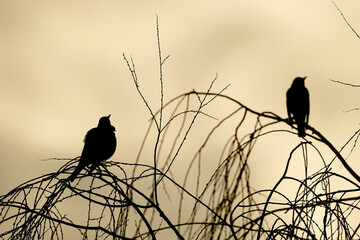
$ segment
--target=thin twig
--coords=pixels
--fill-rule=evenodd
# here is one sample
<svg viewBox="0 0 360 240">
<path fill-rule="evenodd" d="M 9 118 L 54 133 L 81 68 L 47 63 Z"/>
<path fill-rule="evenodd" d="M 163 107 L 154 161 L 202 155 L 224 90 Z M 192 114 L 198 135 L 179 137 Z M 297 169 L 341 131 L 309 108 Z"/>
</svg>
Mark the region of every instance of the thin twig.
<svg viewBox="0 0 360 240">
<path fill-rule="evenodd" d="M 349 86 L 354 87 L 360 87 L 360 85 L 357 85 L 344 82 L 336 80 L 330 79 L 329 80 L 333 82 L 338 83 Z"/>
<path fill-rule="evenodd" d="M 343 19 L 353 32 L 359 39 L 360 37 L 359 35 L 355 30 L 347 20 L 344 15 L 340 9 L 335 3 L 333 0 L 332 2 L 337 9 L 338 11 L 341 15 Z"/>
</svg>

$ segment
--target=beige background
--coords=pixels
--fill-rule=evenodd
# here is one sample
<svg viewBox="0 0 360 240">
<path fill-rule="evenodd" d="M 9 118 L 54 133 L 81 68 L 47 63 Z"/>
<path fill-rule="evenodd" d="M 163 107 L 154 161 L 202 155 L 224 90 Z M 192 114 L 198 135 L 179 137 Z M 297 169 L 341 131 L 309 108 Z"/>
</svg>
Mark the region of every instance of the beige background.
<svg viewBox="0 0 360 240">
<path fill-rule="evenodd" d="M 331 1 L 312 1 L 308 0 L 202 1 L 190 1 L 0 1 L 0 194 L 4 194 L 22 182 L 57 169 L 63 163 L 38 160 L 53 157 L 75 157 L 79 155 L 83 145 L 82 140 L 87 130 L 97 125 L 98 118 L 111 112 L 113 125 L 117 128 L 118 150 L 113 159 L 121 161 L 131 161 L 135 158 L 147 126 L 147 121 L 150 116 L 137 93 L 122 56 L 123 53 L 134 58 L 140 80 L 141 87 L 154 110 L 159 107 L 159 91 L 156 40 L 156 13 L 159 17 L 163 53 L 172 55 L 165 66 L 165 101 L 193 89 L 205 91 L 217 72 L 219 77 L 214 90 L 218 91 L 227 85 L 231 84 L 225 93 L 258 111 L 271 111 L 286 117 L 285 93 L 294 77 L 308 75 L 306 84 L 310 92 L 311 100 L 310 123 L 325 135 L 338 148 L 359 128 L 360 111 L 346 113 L 342 111 L 360 106 L 359 89 L 332 83 L 329 78 L 359 84 L 359 74 L 360 40 L 352 33 Z M 269 167 L 283 169 L 285 158 L 276 158 L 279 162 L 254 162 L 252 178 L 258 188 L 269 187 L 279 175 L 269 171 Z M 353 27 L 360 32 L 359 0 L 336 2 Z M 359 158 L 351 157 L 348 163 L 356 169 L 360 168 Z M 295 146 L 300 140 L 293 138 L 291 147 Z M 211 110 L 211 115 L 217 116 L 216 110 Z M 358 146 L 354 153 L 360 155 Z"/>
</svg>

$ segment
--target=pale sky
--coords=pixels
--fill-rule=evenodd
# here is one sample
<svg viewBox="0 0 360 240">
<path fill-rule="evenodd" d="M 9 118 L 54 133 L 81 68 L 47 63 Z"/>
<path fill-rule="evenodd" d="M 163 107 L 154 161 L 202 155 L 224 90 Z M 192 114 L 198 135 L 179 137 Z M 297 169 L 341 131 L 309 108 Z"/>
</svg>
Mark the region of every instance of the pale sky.
<svg viewBox="0 0 360 240">
<path fill-rule="evenodd" d="M 89 129 L 96 126 L 99 118 L 104 115 L 112 114 L 111 120 L 117 130 L 118 146 L 114 159 L 130 161 L 136 157 L 150 117 L 136 90 L 122 55 L 132 56 L 136 64 L 141 88 L 155 111 L 159 106 L 158 64 L 156 42 L 156 13 L 159 19 L 163 55 L 171 54 L 164 67 L 165 101 L 191 90 L 206 91 L 212 79 L 219 74 L 213 91 L 218 91 L 230 84 L 225 93 L 257 111 L 271 111 L 286 118 L 285 93 L 296 76 L 308 76 L 306 83 L 310 93 L 310 124 L 319 130 L 339 149 L 359 127 L 360 111 L 346 113 L 342 112 L 360 106 L 359 89 L 332 83 L 331 79 L 360 84 L 359 71 L 360 41 L 347 25 L 331 1 L 290 0 L 212 1 L 41 1 L 1 1 L 0 3 L 0 132 L 0 183 L 0 193 L 4 194 L 18 185 L 30 179 L 57 169 L 62 163 L 39 160 L 54 157 L 75 157 L 80 155 L 83 145 L 83 137 Z M 335 1 L 354 28 L 360 32 L 359 1 Z M 356 169 L 360 169 L 360 163 L 352 160 L 348 163 Z M 212 110 L 211 115 L 217 116 L 216 110 Z M 278 165 L 281 169 L 284 164 L 278 161 Z M 263 163 L 270 166 L 275 163 Z M 252 178 L 257 178 L 256 171 Z"/>
</svg>

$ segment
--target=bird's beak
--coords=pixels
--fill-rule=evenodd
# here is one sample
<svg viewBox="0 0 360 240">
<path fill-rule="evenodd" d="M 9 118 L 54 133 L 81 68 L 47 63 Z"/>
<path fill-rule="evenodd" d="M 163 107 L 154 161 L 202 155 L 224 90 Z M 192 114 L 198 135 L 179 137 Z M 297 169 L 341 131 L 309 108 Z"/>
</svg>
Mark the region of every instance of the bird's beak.
<svg viewBox="0 0 360 240">
<path fill-rule="evenodd" d="M 304 81 L 307 77 L 306 75 L 304 78 Z"/>
<path fill-rule="evenodd" d="M 110 115 L 109 113 L 108 118 L 110 118 L 111 114 Z"/>
</svg>

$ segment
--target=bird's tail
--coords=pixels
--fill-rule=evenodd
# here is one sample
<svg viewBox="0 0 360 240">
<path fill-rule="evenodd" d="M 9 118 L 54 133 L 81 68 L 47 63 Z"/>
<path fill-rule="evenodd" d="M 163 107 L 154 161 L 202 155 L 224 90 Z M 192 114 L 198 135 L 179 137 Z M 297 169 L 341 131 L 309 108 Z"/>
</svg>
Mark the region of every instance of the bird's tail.
<svg viewBox="0 0 360 240">
<path fill-rule="evenodd" d="M 301 137 L 305 137 L 305 132 L 306 126 L 304 125 L 307 125 L 303 122 L 299 123 L 297 123 L 298 129 L 298 136 Z"/>
<path fill-rule="evenodd" d="M 68 179 L 72 182 L 73 182 L 82 169 L 83 167 L 79 164 L 75 169 L 73 173 L 72 173 Z"/>
</svg>

